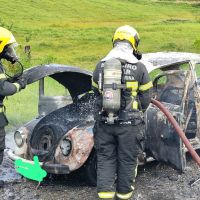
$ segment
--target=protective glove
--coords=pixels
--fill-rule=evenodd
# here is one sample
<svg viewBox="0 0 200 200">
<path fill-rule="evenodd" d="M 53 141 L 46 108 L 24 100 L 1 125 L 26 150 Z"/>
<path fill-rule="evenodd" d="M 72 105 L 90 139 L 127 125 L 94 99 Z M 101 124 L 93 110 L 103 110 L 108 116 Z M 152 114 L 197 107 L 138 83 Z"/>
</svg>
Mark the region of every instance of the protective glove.
<svg viewBox="0 0 200 200">
<path fill-rule="evenodd" d="M 20 78 L 15 82 L 18 83 L 20 86 L 20 90 L 22 89 L 26 89 L 25 88 L 27 84 L 27 80 L 24 78 Z"/>
</svg>

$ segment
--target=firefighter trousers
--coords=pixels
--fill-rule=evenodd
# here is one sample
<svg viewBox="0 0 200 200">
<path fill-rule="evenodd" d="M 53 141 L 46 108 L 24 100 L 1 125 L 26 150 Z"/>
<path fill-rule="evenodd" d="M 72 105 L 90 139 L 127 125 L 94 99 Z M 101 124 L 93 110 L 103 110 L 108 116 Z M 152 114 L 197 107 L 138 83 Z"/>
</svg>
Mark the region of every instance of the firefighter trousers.
<svg viewBox="0 0 200 200">
<path fill-rule="evenodd" d="M 0 166 L 3 160 L 4 151 L 5 147 L 5 129 L 4 128 L 0 128 Z"/>
<path fill-rule="evenodd" d="M 95 147 L 97 151 L 97 189 L 98 195 L 100 199 L 113 199 L 116 195 L 118 199 L 129 199 L 133 193 L 134 187 L 135 178 L 137 173 L 137 159 L 138 155 L 142 152 L 141 143 L 140 143 L 143 139 L 144 135 L 143 124 L 136 125 L 130 124 L 124 124 L 122 125 L 118 123 L 110 125 L 100 121 L 96 121 L 94 128 L 94 135 Z M 116 186 L 114 185 L 116 181 Z"/>
</svg>

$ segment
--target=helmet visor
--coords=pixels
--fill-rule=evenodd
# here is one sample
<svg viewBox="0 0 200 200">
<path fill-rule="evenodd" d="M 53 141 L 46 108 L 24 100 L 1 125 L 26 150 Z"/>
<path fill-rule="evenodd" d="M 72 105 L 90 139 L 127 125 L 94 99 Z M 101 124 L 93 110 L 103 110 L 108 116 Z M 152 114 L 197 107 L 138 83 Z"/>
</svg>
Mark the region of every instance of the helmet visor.
<svg viewBox="0 0 200 200">
<path fill-rule="evenodd" d="M 137 48 L 139 44 L 140 40 L 140 39 L 136 33 L 135 38 L 135 47 Z"/>
<path fill-rule="evenodd" d="M 23 65 L 18 61 L 17 61 L 14 63 L 12 63 L 6 60 L 3 60 L 2 63 L 4 71 L 8 78 L 17 78 L 21 76 L 23 72 Z"/>
</svg>

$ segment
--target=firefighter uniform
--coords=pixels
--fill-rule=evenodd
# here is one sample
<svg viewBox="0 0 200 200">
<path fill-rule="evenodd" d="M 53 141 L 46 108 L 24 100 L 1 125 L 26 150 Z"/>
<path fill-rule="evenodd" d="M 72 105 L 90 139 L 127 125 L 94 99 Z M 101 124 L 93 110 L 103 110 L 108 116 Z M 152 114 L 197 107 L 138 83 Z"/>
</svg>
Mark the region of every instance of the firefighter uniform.
<svg viewBox="0 0 200 200">
<path fill-rule="evenodd" d="M 144 111 L 148 106 L 150 102 L 150 88 L 153 86 L 146 68 L 129 50 L 132 49 L 130 44 L 123 40 L 115 43 L 114 48 L 107 56 L 98 63 L 93 74 L 93 80 L 97 85 L 99 82 L 99 74 L 103 73 L 104 65 L 106 61 L 112 58 L 116 58 L 121 62 L 122 70 L 122 76 L 121 80 L 122 84 L 126 85 L 126 89 L 122 89 L 121 96 L 121 104 L 118 118 L 113 125 L 106 122 L 106 113 L 103 109 L 103 103 L 102 105 L 103 98 L 101 93 L 96 101 L 96 107 L 95 111 L 96 115 L 96 122 L 93 130 L 94 134 L 95 147 L 97 151 L 97 191 L 100 199 L 112 199 L 116 196 L 119 199 L 129 199 L 132 195 L 135 185 L 134 187 L 135 178 L 137 174 L 137 159 L 139 154 L 143 152 L 143 147 L 142 142 L 144 138 L 144 123 L 142 110 Z"/>
<path fill-rule="evenodd" d="M 0 166 L 3 160 L 3 156 L 5 147 L 5 127 L 8 123 L 8 121 L 5 115 L 5 108 L 3 104 L 3 101 L 6 96 L 8 96 L 12 95 L 25 88 L 26 84 L 26 80 L 19 78 L 15 81 L 17 82 L 12 83 L 8 80 L 4 72 L 4 69 L 1 60 L 4 59 L 14 64 L 14 63 L 18 61 L 18 56 L 17 58 L 13 45 L 17 43 L 16 42 L 14 37 L 11 32 L 4 28 L 0 27 Z M 0 180 L 0 187 L 2 187 L 4 182 Z"/>
<path fill-rule="evenodd" d="M 17 83 L 10 83 L 7 79 L 3 71 L 3 68 L 1 62 L 0 64 L 0 164 L 2 163 L 3 157 L 3 152 L 5 148 L 5 132 L 4 128 L 8 123 L 8 121 L 5 115 L 5 111 L 3 103 L 5 96 L 9 96 L 14 94 L 19 91 L 22 87 L 23 83 L 15 82 Z"/>
</svg>

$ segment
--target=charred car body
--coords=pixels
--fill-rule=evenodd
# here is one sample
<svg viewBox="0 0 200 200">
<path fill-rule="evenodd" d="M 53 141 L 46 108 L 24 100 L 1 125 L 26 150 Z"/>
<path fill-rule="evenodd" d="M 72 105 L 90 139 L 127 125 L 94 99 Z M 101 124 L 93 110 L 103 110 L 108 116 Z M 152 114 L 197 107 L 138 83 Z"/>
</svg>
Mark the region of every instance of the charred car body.
<svg viewBox="0 0 200 200">
<path fill-rule="evenodd" d="M 7 153 L 12 160 L 21 159 L 25 162 L 32 162 L 34 154 L 39 157 L 40 164 L 47 172 L 57 174 L 67 174 L 81 167 L 85 170 L 88 182 L 94 185 L 96 181 L 96 157 L 92 129 L 94 124 L 94 120 L 93 116 L 95 99 L 98 94 L 96 90 L 92 85 L 92 73 L 75 67 L 52 64 L 32 68 L 26 71 L 23 76 L 27 78 L 29 84 L 39 80 L 39 116 L 23 126 L 15 132 L 15 142 L 17 147 L 15 151 L 9 150 Z M 200 55 L 196 54 L 182 53 L 155 53 L 153 54 L 144 54 L 145 63 L 148 60 L 149 72 L 159 68 L 163 71 L 154 79 L 154 97 L 163 103 L 168 108 L 184 130 L 192 143 L 195 149 L 200 148 L 199 136 L 200 128 L 199 120 L 200 114 L 200 99 L 198 87 L 198 83 L 195 72 L 195 65 L 189 61 L 200 62 Z M 182 142 L 169 122 L 157 107 L 150 105 L 145 114 L 146 127 L 145 144 L 145 152 L 147 156 L 147 161 L 151 156 L 155 159 L 172 165 L 183 172 L 186 166 L 186 150 Z M 71 101 L 69 104 L 69 97 L 63 96 L 54 96 L 52 97 L 44 96 L 44 78 L 48 76 L 61 83 L 69 92 Z M 183 66 L 184 70 L 180 67 Z"/>
</svg>

